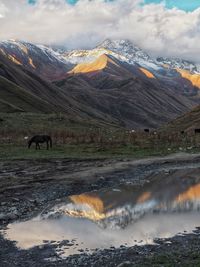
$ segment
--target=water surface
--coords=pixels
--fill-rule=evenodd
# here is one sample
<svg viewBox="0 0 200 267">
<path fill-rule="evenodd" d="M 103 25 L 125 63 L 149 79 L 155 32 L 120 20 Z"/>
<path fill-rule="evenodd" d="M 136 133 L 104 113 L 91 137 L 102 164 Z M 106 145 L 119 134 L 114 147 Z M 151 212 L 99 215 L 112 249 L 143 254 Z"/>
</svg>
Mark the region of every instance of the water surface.
<svg viewBox="0 0 200 267">
<path fill-rule="evenodd" d="M 142 185 L 135 186 L 131 185 L 121 185 L 117 187 L 67 197 L 61 203 L 51 207 L 47 207 L 43 213 L 32 219 L 24 222 L 19 222 L 10 224 L 4 235 L 7 239 L 16 241 L 17 248 L 26 249 L 43 245 L 51 241 L 55 244 L 65 240 L 60 247 L 58 253 L 67 256 L 76 253 L 80 253 L 84 251 L 89 252 L 99 249 L 114 247 L 150 244 L 154 243 L 154 238 L 169 238 L 181 233 L 192 232 L 200 223 L 200 180 L 199 169 L 192 169 L 190 170 L 178 170 L 171 173 L 160 173 L 149 177 L 149 181 Z"/>
</svg>

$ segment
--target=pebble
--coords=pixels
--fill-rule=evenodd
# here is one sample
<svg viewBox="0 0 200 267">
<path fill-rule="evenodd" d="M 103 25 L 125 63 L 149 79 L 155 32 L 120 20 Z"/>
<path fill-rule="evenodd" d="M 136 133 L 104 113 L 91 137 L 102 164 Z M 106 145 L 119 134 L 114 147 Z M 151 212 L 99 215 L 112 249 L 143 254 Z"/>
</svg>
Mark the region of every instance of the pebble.
<svg viewBox="0 0 200 267">
<path fill-rule="evenodd" d="M 130 267 L 134 265 L 129 261 L 126 261 L 118 265 L 116 266 L 118 267 Z"/>
</svg>

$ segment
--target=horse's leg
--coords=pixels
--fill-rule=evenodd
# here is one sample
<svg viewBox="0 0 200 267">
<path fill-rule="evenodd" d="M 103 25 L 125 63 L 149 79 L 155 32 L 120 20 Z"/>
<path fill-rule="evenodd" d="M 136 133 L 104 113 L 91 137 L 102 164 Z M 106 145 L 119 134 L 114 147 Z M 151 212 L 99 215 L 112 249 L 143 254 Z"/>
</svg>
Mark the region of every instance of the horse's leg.
<svg viewBox="0 0 200 267">
<path fill-rule="evenodd" d="M 49 142 L 48 141 L 46 142 L 47 146 L 47 150 L 49 150 Z"/>
<path fill-rule="evenodd" d="M 40 151 L 40 146 L 38 142 L 38 147 Z"/>
<path fill-rule="evenodd" d="M 33 143 L 29 142 L 28 145 L 29 150 L 31 148 L 31 144 Z"/>
<path fill-rule="evenodd" d="M 36 145 L 35 149 L 37 150 L 38 143 L 36 141 Z"/>
</svg>

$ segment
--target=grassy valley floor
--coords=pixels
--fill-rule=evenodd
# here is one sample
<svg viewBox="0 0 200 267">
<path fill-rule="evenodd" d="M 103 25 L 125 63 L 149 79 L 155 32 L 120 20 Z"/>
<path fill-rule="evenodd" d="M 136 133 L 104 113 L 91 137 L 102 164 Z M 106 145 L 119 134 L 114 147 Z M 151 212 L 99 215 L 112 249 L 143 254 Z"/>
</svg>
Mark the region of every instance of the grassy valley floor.
<svg viewBox="0 0 200 267">
<path fill-rule="evenodd" d="M 30 150 L 26 147 L 21 145 L 7 144 L 0 144 L 0 160 L 5 160 L 28 159 L 87 159 L 116 158 L 120 159 L 131 158 L 141 158 L 151 156 L 162 156 L 170 154 L 177 151 L 176 149 L 171 150 L 161 149 L 154 150 L 152 149 L 138 149 L 131 145 L 114 147 L 105 147 L 95 146 L 94 144 L 88 145 L 84 144 L 76 145 L 69 144 L 61 145 L 55 145 L 52 149 L 46 150 L 45 146 L 40 150 L 35 150 L 34 146 Z"/>
</svg>

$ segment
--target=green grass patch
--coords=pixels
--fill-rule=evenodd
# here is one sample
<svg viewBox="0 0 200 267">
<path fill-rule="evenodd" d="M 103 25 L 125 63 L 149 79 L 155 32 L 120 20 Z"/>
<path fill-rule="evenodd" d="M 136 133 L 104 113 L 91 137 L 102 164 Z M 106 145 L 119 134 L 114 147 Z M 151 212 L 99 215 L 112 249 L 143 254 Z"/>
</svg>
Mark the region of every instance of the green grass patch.
<svg viewBox="0 0 200 267">
<path fill-rule="evenodd" d="M 151 156 L 164 156 L 177 151 L 175 150 L 169 151 L 164 148 L 162 149 L 140 149 L 135 147 L 131 145 L 126 145 L 113 147 L 104 147 L 98 146 L 94 144 L 86 144 L 74 145 L 70 144 L 60 145 L 54 145 L 52 149 L 46 150 L 45 145 L 41 145 L 41 150 L 35 150 L 35 146 L 31 147 L 29 150 L 26 145 L 0 144 L 0 160 L 25 159 L 43 159 L 66 158 L 78 158 L 76 159 L 87 158 L 143 158 Z"/>
<path fill-rule="evenodd" d="M 152 156 L 162 156 L 178 152 L 199 152 L 200 148 L 200 137 L 191 137 L 183 135 L 172 138 L 164 133 L 161 137 L 153 132 L 149 134 L 139 131 L 133 134 L 127 129 L 109 127 L 101 127 L 92 122 L 77 121 L 61 113 L 55 114 L 18 113 L 0 113 L 0 159 L 37 159 L 44 158 L 48 159 L 53 158 L 142 158 Z M 38 134 L 50 134 L 53 140 L 53 149 L 48 151 L 44 147 L 37 151 L 33 148 L 28 151 L 24 137 L 27 136 L 28 138 Z"/>
</svg>

